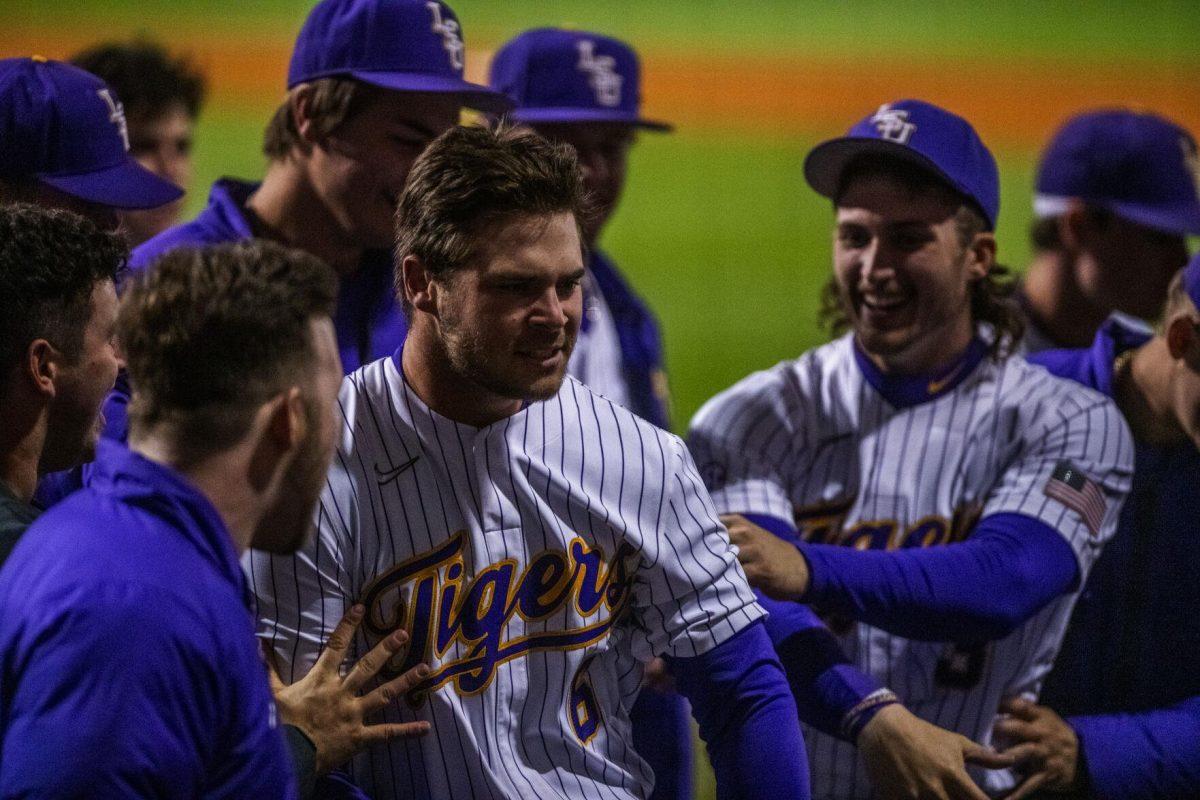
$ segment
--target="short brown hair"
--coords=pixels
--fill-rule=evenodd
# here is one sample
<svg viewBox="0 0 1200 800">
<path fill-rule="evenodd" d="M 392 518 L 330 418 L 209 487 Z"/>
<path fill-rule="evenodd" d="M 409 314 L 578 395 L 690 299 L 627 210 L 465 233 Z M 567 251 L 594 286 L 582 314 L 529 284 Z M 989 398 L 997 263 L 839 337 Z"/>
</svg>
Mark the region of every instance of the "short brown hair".
<svg viewBox="0 0 1200 800">
<path fill-rule="evenodd" d="M 333 316 L 337 281 L 331 269 L 313 255 L 268 242 L 255 241 L 171 250 L 130 282 L 124 292 L 118 317 L 118 338 L 123 348 L 133 392 L 129 415 L 132 431 L 165 424 L 173 428 L 182 459 L 194 458 L 229 447 L 248 431 L 255 408 L 289 386 L 310 367 L 314 356 L 308 327 L 311 319 Z"/>
<path fill-rule="evenodd" d="M 321 136 L 330 134 L 364 106 L 370 93 L 369 87 L 351 78 L 339 77 L 330 77 L 318 79 L 291 89 L 284 101 L 275 111 L 264 132 L 263 152 L 271 160 L 283 160 L 295 147 L 307 152 L 308 145 L 300 135 L 294 113 L 295 96 L 303 85 L 312 88 L 309 112 Z"/>
<path fill-rule="evenodd" d="M 866 156 L 855 160 L 843 171 L 835 197 L 834 206 L 853 180 L 868 175 L 886 175 L 911 188 L 913 192 L 941 191 L 958 199 L 962 203 L 954 216 L 961 247 L 965 250 L 978 234 L 989 231 L 989 226 L 977 203 L 963 195 L 933 173 L 913 164 L 877 156 Z M 1010 354 L 1024 332 L 1024 322 L 1013 296 L 1017 283 L 1010 268 L 998 263 L 993 263 L 986 276 L 971 284 L 969 295 L 973 323 L 977 326 L 981 323 L 989 325 L 994 331 L 988 352 L 994 358 L 1003 358 Z M 849 330 L 850 324 L 843 307 L 835 279 L 831 277 L 822 290 L 820 320 L 834 336 Z"/>
<path fill-rule="evenodd" d="M 551 143 L 528 128 L 503 126 L 493 128 L 457 126 L 438 137 L 414 163 L 396 213 L 396 290 L 404 296 L 399 266 L 408 255 L 418 256 L 433 275 L 441 275 L 465 265 L 476 253 L 484 231 L 498 223 L 522 217 L 572 212 L 578 225 L 588 211 L 582 177 L 573 148 L 567 145 Z"/>
</svg>

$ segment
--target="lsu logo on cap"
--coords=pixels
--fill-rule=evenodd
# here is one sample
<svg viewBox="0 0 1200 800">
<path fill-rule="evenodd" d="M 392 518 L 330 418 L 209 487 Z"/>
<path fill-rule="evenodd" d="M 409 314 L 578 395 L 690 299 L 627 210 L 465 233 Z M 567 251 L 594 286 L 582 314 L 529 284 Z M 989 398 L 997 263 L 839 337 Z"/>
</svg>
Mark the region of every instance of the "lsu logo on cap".
<svg viewBox="0 0 1200 800">
<path fill-rule="evenodd" d="M 97 94 L 109 108 L 109 121 L 116 125 L 122 138 L 125 151 L 128 152 L 130 147 L 127 124 L 123 109 L 123 104 L 112 95 L 110 88 L 98 89 Z"/>
<path fill-rule="evenodd" d="M 441 3 L 431 1 L 426 3 L 432 18 L 432 31 L 441 35 L 443 39 L 443 45 L 448 55 L 451 66 L 461 72 L 464 68 L 464 56 L 465 46 L 461 37 L 459 23 L 453 19 L 443 20 L 441 13 Z"/>
<path fill-rule="evenodd" d="M 611 56 L 596 56 L 594 50 L 595 42 L 585 39 L 576 42 L 580 57 L 576 68 L 589 75 L 589 84 L 595 93 L 597 103 L 602 106 L 613 107 L 620 105 L 623 77 L 615 72 L 615 58 Z"/>
<path fill-rule="evenodd" d="M 908 122 L 908 110 L 892 109 L 889 104 L 883 104 L 871 119 L 881 138 L 901 144 L 907 144 L 917 126 L 913 123 Z"/>
</svg>

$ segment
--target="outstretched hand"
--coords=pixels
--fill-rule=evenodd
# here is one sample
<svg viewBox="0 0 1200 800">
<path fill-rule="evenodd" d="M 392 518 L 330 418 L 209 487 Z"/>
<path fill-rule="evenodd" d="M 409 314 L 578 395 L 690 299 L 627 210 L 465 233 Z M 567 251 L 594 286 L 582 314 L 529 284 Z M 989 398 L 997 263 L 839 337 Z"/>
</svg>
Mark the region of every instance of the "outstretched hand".
<svg viewBox="0 0 1200 800">
<path fill-rule="evenodd" d="M 1010 715 L 994 724 L 996 736 L 1014 743 L 1002 752 L 1018 761 L 1016 769 L 1023 775 L 1023 780 L 1012 792 L 1005 796 L 1005 800 L 1020 800 L 1040 790 L 1060 793 L 1078 791 L 1082 780 L 1078 764 L 1079 744 L 1075 731 L 1055 711 L 1021 698 L 1009 698 L 1002 702 L 1000 711 Z"/>
<path fill-rule="evenodd" d="M 857 744 L 865 762 L 875 796 L 887 800 L 916 797 L 943 800 L 989 800 L 966 771 L 966 763 L 993 769 L 1011 767 L 1015 759 L 981 746 L 959 734 L 939 728 L 917 717 L 900 704 L 883 707 L 858 735 Z"/>
<path fill-rule="evenodd" d="M 374 743 L 400 737 L 424 736 L 431 729 L 428 722 L 366 724 L 365 719 L 417 685 L 429 672 L 428 665 L 421 664 L 359 697 L 359 692 L 408 641 L 408 634 L 401 630 L 393 632 L 359 660 L 343 678 L 340 668 L 366 609 L 357 604 L 347 612 L 330 636 L 322 653 L 312 668 L 303 678 L 289 685 L 283 683 L 273 662 L 272 653 L 267 652 L 267 668 L 273 694 L 283 722 L 300 729 L 316 747 L 316 774 L 321 775 L 345 762 L 358 751 Z"/>
<path fill-rule="evenodd" d="M 750 584 L 774 600 L 798 600 L 808 588 L 809 571 L 807 562 L 795 546 L 739 515 L 721 515 L 720 520 L 727 528 L 731 542 L 738 547 L 738 558 Z"/>
</svg>

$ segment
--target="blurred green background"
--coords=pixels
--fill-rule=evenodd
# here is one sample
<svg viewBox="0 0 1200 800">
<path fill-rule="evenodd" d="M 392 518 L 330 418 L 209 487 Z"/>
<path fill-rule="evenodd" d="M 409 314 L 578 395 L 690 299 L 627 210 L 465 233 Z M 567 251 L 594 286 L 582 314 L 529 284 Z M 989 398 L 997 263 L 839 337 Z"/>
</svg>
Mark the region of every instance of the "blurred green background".
<svg viewBox="0 0 1200 800">
<path fill-rule="evenodd" d="M 469 74 L 482 79 L 490 51 L 525 27 L 567 24 L 617 35 L 634 43 L 643 55 L 647 112 L 679 123 L 675 134 L 643 136 L 634 150 L 624 202 L 602 240 L 664 323 L 676 427 L 681 429 L 700 402 L 753 370 L 795 355 L 825 338 L 815 321 L 819 292 L 829 270 L 830 207 L 803 183 L 800 166 L 807 149 L 889 100 L 914 95 L 943 104 L 973 120 L 1001 163 L 1003 197 L 999 237 L 1001 260 L 1019 268 L 1030 254 L 1026 236 L 1037 151 L 1056 125 L 1076 110 L 1103 105 L 1131 105 L 1161 111 L 1195 132 L 1200 128 L 1200 12 L 1195 2 L 1083 2 L 863 0 L 837 3 L 806 0 L 450 0 L 465 28 Z M 237 3 L 203 0 L 0 0 L 0 56 L 40 54 L 61 58 L 96 40 L 145 33 L 192 55 L 210 76 L 210 98 L 197 134 L 197 177 L 190 196 L 188 217 L 202 207 L 209 183 L 219 175 L 260 176 L 264 164 L 258 150 L 262 125 L 281 96 L 290 43 L 311 3 L 303 0 L 259 0 Z M 703 767 L 698 797 L 711 797 L 711 781 Z"/>
</svg>

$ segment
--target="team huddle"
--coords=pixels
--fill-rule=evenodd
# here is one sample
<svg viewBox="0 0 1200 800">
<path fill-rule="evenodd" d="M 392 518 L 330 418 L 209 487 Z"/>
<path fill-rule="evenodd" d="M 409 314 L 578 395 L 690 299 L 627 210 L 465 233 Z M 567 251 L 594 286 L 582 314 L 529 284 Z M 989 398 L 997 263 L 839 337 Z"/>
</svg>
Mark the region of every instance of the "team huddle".
<svg viewBox="0 0 1200 800">
<path fill-rule="evenodd" d="M 266 126 L 262 181 L 221 178 L 195 220 L 178 222 L 191 128 L 204 94 L 200 77 L 147 42 L 94 49 L 69 64 L 38 57 L 0 60 L 0 559 L 0 797 L 561 798 L 692 798 L 691 719 L 697 724 L 722 798 L 1187 798 L 1200 796 L 1200 616 L 1200 255 L 1189 259 L 1186 236 L 1200 234 L 1200 156 L 1193 136 L 1154 113 L 1082 112 L 1057 131 L 1038 167 L 1033 259 L 1018 282 L 998 260 L 999 168 L 970 121 L 927 101 L 885 99 L 798 164 L 809 187 L 832 203 L 833 266 L 823 297 L 832 341 L 744 379 L 707 401 L 680 436 L 672 435 L 659 324 L 598 241 L 619 201 L 637 132 L 672 129 L 640 114 L 640 62 L 629 44 L 595 32 L 535 28 L 497 50 L 486 87 L 463 79 L 466 50 L 457 16 L 442 0 L 321 0 L 301 28 L 287 75 L 288 96 Z"/>
</svg>

